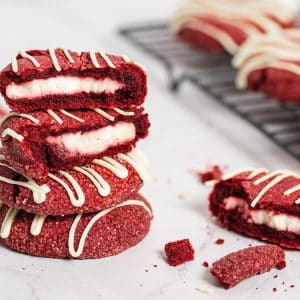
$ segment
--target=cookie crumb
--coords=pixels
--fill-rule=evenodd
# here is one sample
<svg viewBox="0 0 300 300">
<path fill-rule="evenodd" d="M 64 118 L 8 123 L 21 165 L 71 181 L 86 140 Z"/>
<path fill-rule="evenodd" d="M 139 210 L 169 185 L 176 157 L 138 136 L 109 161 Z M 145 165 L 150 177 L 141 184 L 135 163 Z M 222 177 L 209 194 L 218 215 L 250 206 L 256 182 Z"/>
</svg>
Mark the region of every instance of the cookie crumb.
<svg viewBox="0 0 300 300">
<path fill-rule="evenodd" d="M 275 288 L 272 289 L 273 292 L 277 292 L 277 289 Z"/>
<path fill-rule="evenodd" d="M 220 238 L 216 240 L 215 243 L 215 244 L 220 245 L 224 244 L 225 240 L 224 242 L 224 239 L 220 239 Z"/>
<path fill-rule="evenodd" d="M 208 262 L 206 261 L 205 260 L 202 264 L 203 267 L 208 268 L 209 266 Z"/>
<path fill-rule="evenodd" d="M 275 274 L 273 277 L 274 279 L 277 278 L 278 278 L 278 274 Z"/>
<path fill-rule="evenodd" d="M 213 166 L 209 166 L 203 171 L 197 172 L 198 177 L 201 183 L 205 184 L 206 183 L 212 181 L 217 181 L 221 180 L 223 175 L 223 171 L 221 169 L 218 165 L 211 165 Z"/>
</svg>

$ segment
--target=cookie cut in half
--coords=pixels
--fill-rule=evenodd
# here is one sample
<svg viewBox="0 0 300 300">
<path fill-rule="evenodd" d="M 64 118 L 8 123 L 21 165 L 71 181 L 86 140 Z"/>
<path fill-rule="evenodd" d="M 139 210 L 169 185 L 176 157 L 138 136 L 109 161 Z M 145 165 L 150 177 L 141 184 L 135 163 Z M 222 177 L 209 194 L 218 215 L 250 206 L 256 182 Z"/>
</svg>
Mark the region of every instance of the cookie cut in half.
<svg viewBox="0 0 300 300">
<path fill-rule="evenodd" d="M 78 53 L 70 50 L 58 48 L 59 49 L 37 50 L 21 51 L 13 58 L 11 63 L 7 67 L 3 69 L 0 75 L 0 90 L 11 109 L 17 112 L 26 112 L 34 110 L 92 108 L 103 107 L 107 108 L 118 107 L 129 107 L 141 105 L 144 101 L 147 91 L 147 79 L 146 74 L 142 66 L 132 61 L 126 56 L 120 56 L 107 54 L 102 51 L 92 51 Z"/>
<path fill-rule="evenodd" d="M 300 249 L 300 176 L 293 172 L 286 170 L 281 170 L 272 172 L 262 169 L 249 168 L 245 170 L 239 171 L 232 175 L 224 177 L 222 180 L 216 182 L 212 191 L 209 197 L 209 207 L 212 214 L 222 226 L 239 233 L 288 248 L 295 249 Z"/>
</svg>

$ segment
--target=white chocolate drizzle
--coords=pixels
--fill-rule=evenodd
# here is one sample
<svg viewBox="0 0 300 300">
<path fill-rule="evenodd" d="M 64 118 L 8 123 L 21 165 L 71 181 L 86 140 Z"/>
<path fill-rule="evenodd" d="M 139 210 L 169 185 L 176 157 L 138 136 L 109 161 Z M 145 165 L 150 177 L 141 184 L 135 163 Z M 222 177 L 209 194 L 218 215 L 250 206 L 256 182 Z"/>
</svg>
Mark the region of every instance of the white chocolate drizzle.
<svg viewBox="0 0 300 300">
<path fill-rule="evenodd" d="M 35 57 L 30 55 L 24 51 L 22 50 L 18 52 L 16 56 L 12 58 L 12 69 L 15 73 L 18 72 L 18 67 L 17 56 L 19 55 L 23 58 L 30 60 L 35 67 L 40 67 L 40 63 L 37 61 Z"/>
<path fill-rule="evenodd" d="M 109 170 L 119 178 L 124 179 L 128 177 L 128 171 L 126 167 L 121 164 L 117 161 L 111 158 L 112 157 L 108 157 L 104 156 L 106 157 L 102 157 L 102 159 L 97 159 L 93 160 L 93 164 L 101 166 Z"/>
<path fill-rule="evenodd" d="M 36 124 L 39 124 L 40 122 L 40 121 L 31 115 L 28 114 L 11 112 L 9 113 L 2 118 L 0 122 L 0 126 L 2 126 L 3 123 L 7 120 L 12 117 L 19 117 L 27 119 L 31 121 Z"/>
<path fill-rule="evenodd" d="M 135 113 L 132 111 L 125 111 L 119 108 L 113 108 L 113 110 L 121 115 L 126 116 L 133 116 Z"/>
<path fill-rule="evenodd" d="M 130 58 L 126 55 L 125 54 L 121 56 L 124 62 L 127 63 L 131 62 Z"/>
<path fill-rule="evenodd" d="M 37 236 L 39 235 L 41 231 L 45 220 L 47 216 L 45 215 L 35 215 L 31 224 L 30 231 L 31 234 L 35 236 Z"/>
<path fill-rule="evenodd" d="M 58 171 L 58 173 L 64 177 L 69 181 L 75 192 L 77 196 L 77 199 L 74 194 L 74 193 L 67 183 L 60 178 L 55 175 L 51 173 L 49 173 L 49 177 L 61 185 L 66 191 L 73 206 L 76 207 L 80 207 L 84 204 L 85 200 L 85 196 L 79 184 L 74 177 L 65 171 Z"/>
<path fill-rule="evenodd" d="M 82 119 L 69 112 L 65 110 L 62 109 L 58 111 L 62 112 L 61 113 L 68 117 L 76 120 L 83 123 L 84 122 L 86 121 Z"/>
<path fill-rule="evenodd" d="M 250 173 L 246 177 L 246 179 L 253 179 L 259 175 L 263 174 L 252 183 L 257 186 L 269 181 L 259 192 L 252 201 L 250 206 L 254 208 L 257 204 L 264 196 L 267 193 L 273 188 L 284 180 L 290 177 L 300 179 L 300 176 L 294 172 L 286 170 L 281 170 L 270 172 L 263 168 L 259 169 L 250 168 L 248 169 L 241 170 L 230 175 L 222 178 L 222 180 L 227 180 L 237 176 L 246 173 Z M 295 193 L 300 191 L 300 184 L 289 188 L 283 192 L 283 196 L 289 196 Z M 300 197 L 295 202 L 295 204 L 300 204 Z"/>
<path fill-rule="evenodd" d="M 56 70 L 59 72 L 62 70 L 57 58 L 55 51 L 59 49 L 63 51 L 66 57 L 71 64 L 75 63 L 74 62 L 74 59 L 72 57 L 70 53 L 67 49 L 63 48 L 59 48 L 55 49 L 54 48 L 50 48 L 48 51 L 51 59 Z"/>
<path fill-rule="evenodd" d="M 62 123 L 63 125 L 63 121 L 53 110 L 49 109 L 48 108 L 47 112 L 57 123 L 61 125 Z"/>
<path fill-rule="evenodd" d="M 19 209 L 10 207 L 12 208 L 9 208 L 6 214 L 2 224 L 1 226 L 0 235 L 1 238 L 5 239 L 9 237 L 11 229 L 11 227 L 15 218 L 19 211 Z"/>
<path fill-rule="evenodd" d="M 103 178 L 102 176 L 93 169 L 88 167 L 73 167 L 74 170 L 83 174 L 90 179 L 97 189 L 100 196 L 104 197 L 109 195 L 111 191 L 110 186 Z"/>
<path fill-rule="evenodd" d="M 68 241 L 69 252 L 72 257 L 79 257 L 82 253 L 83 252 L 86 239 L 91 229 L 96 222 L 101 218 L 112 211 L 113 210 L 120 207 L 132 205 L 139 206 L 143 207 L 148 213 L 151 217 L 152 216 L 152 212 L 151 210 L 143 201 L 139 200 L 128 200 L 124 202 L 111 208 L 106 209 L 98 213 L 89 221 L 82 234 L 80 238 L 77 250 L 75 250 L 74 241 L 75 239 L 76 229 L 80 220 L 82 216 L 82 214 L 78 214 L 75 218 L 70 229 Z"/>
<path fill-rule="evenodd" d="M 96 113 L 102 116 L 111 121 L 114 121 L 115 120 L 114 116 L 112 116 L 102 109 L 98 108 L 94 108 L 96 109 L 93 109 Z"/>
<path fill-rule="evenodd" d="M 6 128 L 2 133 L 1 136 L 2 138 L 8 136 L 10 136 L 15 139 L 19 141 L 20 142 L 21 142 L 25 139 L 24 138 L 23 136 L 19 134 L 15 131 L 10 128 Z"/>
<path fill-rule="evenodd" d="M 97 59 L 96 54 L 98 53 L 101 57 L 107 64 L 109 67 L 114 68 L 115 68 L 115 66 L 108 56 L 102 51 L 98 51 L 90 50 L 89 52 L 91 60 L 95 68 L 100 68 L 100 66 Z"/>
</svg>

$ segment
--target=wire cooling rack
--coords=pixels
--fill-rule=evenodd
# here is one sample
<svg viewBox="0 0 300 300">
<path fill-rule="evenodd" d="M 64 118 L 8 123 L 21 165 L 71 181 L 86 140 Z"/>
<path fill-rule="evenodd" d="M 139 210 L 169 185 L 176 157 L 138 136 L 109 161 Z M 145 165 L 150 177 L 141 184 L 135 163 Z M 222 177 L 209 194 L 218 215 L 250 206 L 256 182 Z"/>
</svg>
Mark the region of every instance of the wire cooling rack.
<svg viewBox="0 0 300 300">
<path fill-rule="evenodd" d="M 198 88 L 205 91 L 217 101 L 245 120 L 259 130 L 266 136 L 298 160 L 300 160 L 300 105 L 292 104 L 284 104 L 268 100 L 263 94 L 237 90 L 234 83 L 235 76 L 235 72 L 231 65 L 229 56 L 212 54 L 207 53 L 196 50 L 175 38 L 170 32 L 167 23 L 151 23 L 122 28 L 119 33 L 132 43 L 145 52 L 157 59 L 160 63 L 164 65 L 168 73 L 170 80 L 169 85 L 171 90 L 176 91 L 184 81 L 190 81 Z"/>
</svg>

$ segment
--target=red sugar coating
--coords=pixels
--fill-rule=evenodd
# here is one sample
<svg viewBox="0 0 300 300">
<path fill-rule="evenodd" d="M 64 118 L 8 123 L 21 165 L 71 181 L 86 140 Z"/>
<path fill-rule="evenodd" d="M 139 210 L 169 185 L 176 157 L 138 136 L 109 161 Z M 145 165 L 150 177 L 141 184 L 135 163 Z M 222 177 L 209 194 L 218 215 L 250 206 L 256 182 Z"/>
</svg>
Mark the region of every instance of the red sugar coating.
<svg viewBox="0 0 300 300">
<path fill-rule="evenodd" d="M 256 91 L 260 91 L 266 94 L 271 98 L 275 98 L 281 101 L 294 102 L 300 102 L 299 79 L 299 75 L 282 69 L 268 68 L 264 69 L 256 70 L 249 74 L 248 79 L 248 85 L 249 89 Z M 299 64 L 294 62 L 295 65 Z"/>
<path fill-rule="evenodd" d="M 165 251 L 167 258 L 167 262 L 172 266 L 176 266 L 185 263 L 185 262 L 194 260 L 194 250 L 191 244 L 190 243 L 189 239 L 182 239 L 184 240 L 179 240 L 174 242 L 170 242 L 165 245 Z"/>
<path fill-rule="evenodd" d="M 101 175 L 106 182 L 110 185 L 111 191 L 108 196 L 100 196 L 96 187 L 86 175 L 70 169 L 68 172 L 77 181 L 85 196 L 85 201 L 83 205 L 79 207 L 75 207 L 71 202 L 66 190 L 62 185 L 50 178 L 48 178 L 46 183 L 50 190 L 46 195 L 46 200 L 42 203 L 38 204 L 34 202 L 32 191 L 25 187 L 5 183 L 0 181 L 0 188 L 1 200 L 5 204 L 11 207 L 17 207 L 31 213 L 46 215 L 66 215 L 80 213 L 95 212 L 115 205 L 121 202 L 130 195 L 134 194 L 142 187 L 143 181 L 132 166 L 119 158 L 112 157 L 128 169 L 128 176 L 122 180 L 106 168 L 92 163 L 91 168 Z M 0 176 L 15 180 L 19 180 L 27 182 L 25 178 L 4 166 L 0 166 Z M 68 181 L 61 175 L 56 173 L 54 174 L 68 184 L 74 193 L 74 190 Z"/>
<path fill-rule="evenodd" d="M 117 254 L 137 244 L 145 237 L 149 230 L 152 217 L 144 207 L 135 205 L 129 205 L 120 207 L 114 209 L 94 223 L 89 232 L 85 241 L 82 254 L 77 258 L 81 259 L 92 258 L 100 258 Z M 69 252 L 68 242 L 70 229 L 74 221 L 75 215 L 54 217 L 49 215 L 45 220 L 39 235 L 35 236 L 30 233 L 30 227 L 34 216 L 23 211 L 19 211 L 12 224 L 9 237 L 5 239 L 1 239 L 6 246 L 16 251 L 36 256 L 59 258 L 73 258 Z M 83 214 L 76 228 L 74 242 L 74 249 L 77 250 L 79 242 L 83 232 L 90 220 L 94 217 L 96 213 L 90 214 Z M 5 215 L 9 207 L 4 205 L 0 211 L 0 224 L 2 224 Z M 150 208 L 150 206 L 142 196 L 135 195 L 128 198 L 142 201 Z"/>
<path fill-rule="evenodd" d="M 211 270 L 212 275 L 216 277 L 220 282 L 228 288 L 230 288 L 236 285 L 243 280 L 254 275 L 270 271 L 273 268 L 282 269 L 286 267 L 285 259 L 285 255 L 283 250 L 279 247 L 275 245 L 268 245 L 264 246 L 259 246 L 247 248 L 230 254 L 224 257 L 213 263 Z"/>
<path fill-rule="evenodd" d="M 224 239 L 217 239 L 215 242 L 215 244 L 220 245 L 224 244 Z"/>
<path fill-rule="evenodd" d="M 83 52 L 79 54 L 72 51 L 68 51 L 75 62 L 70 63 L 66 56 L 62 50 L 57 49 L 55 52 L 61 71 L 56 70 L 47 50 L 32 50 L 25 52 L 34 57 L 41 66 L 36 68 L 29 59 L 25 59 L 20 56 L 17 57 L 18 68 L 18 72 L 13 72 L 11 63 L 3 69 L 0 75 L 0 91 L 5 98 L 8 104 L 14 111 L 21 112 L 26 112 L 34 110 L 59 109 L 68 109 L 100 107 L 128 107 L 141 105 L 145 98 L 147 91 L 146 74 L 141 67 L 132 62 L 125 62 L 124 58 L 114 55 L 107 55 L 108 57 L 115 66 L 115 68 L 110 67 L 104 59 L 97 53 L 96 58 L 100 68 L 96 68 L 92 63 L 89 52 Z M 104 93 L 98 94 L 90 93 L 86 93 L 51 95 L 33 99 L 27 98 L 14 100 L 6 96 L 6 87 L 12 83 L 19 84 L 37 79 L 45 79 L 64 75 L 76 77 L 91 77 L 97 79 L 109 78 L 125 85 L 114 93 Z"/>
<path fill-rule="evenodd" d="M 250 204 L 266 185 L 270 183 L 274 178 L 273 176 L 260 184 L 254 184 L 255 181 L 267 174 L 266 172 L 262 172 L 251 179 L 248 178 L 250 171 L 235 176 L 227 180 L 221 181 L 215 185 L 209 197 L 209 208 L 212 214 L 222 226 L 242 234 L 262 240 L 277 244 L 285 248 L 300 249 L 300 235 L 291 231 L 280 231 L 272 228 L 264 224 L 256 224 L 249 219 L 251 217 L 249 213 L 254 209 L 257 211 L 262 210 L 267 210 L 272 211 L 276 214 L 284 214 L 296 217 L 300 217 L 300 206 L 294 202 L 300 197 L 300 191 L 293 193 L 288 196 L 284 195 L 285 191 L 300 184 L 300 179 L 293 176 L 288 177 L 282 180 L 267 192 L 262 197 L 255 206 L 255 208 L 251 208 Z M 239 206 L 232 209 L 226 209 L 226 202 L 229 197 L 237 198 L 244 203 L 243 207 Z"/>
<path fill-rule="evenodd" d="M 223 173 L 221 169 L 218 165 L 214 165 L 209 167 L 204 171 L 198 173 L 199 178 L 202 183 L 205 183 L 212 180 L 220 180 L 222 177 Z"/>
<path fill-rule="evenodd" d="M 150 123 L 147 115 L 142 108 L 130 110 L 134 112 L 134 116 L 123 116 L 113 110 L 105 110 L 108 114 L 116 119 L 111 121 L 92 110 L 74 110 L 68 111 L 85 122 L 80 122 L 77 120 L 69 117 L 58 111 L 55 112 L 61 119 L 64 123 L 60 124 L 51 117 L 47 112 L 41 111 L 37 111 L 29 114 L 40 122 L 36 124 L 29 119 L 17 116 L 12 116 L 2 123 L 0 134 L 8 128 L 13 130 L 24 137 L 22 142 L 9 136 L 1 138 L 3 147 L 2 152 L 12 167 L 22 174 L 32 178 L 41 183 L 46 182 L 49 170 L 57 170 L 66 169 L 87 164 L 96 158 L 100 158 L 105 155 L 113 155 L 122 152 L 128 152 L 133 148 L 138 140 L 147 136 Z M 52 143 L 46 139 L 68 133 L 82 133 L 104 128 L 108 128 L 119 122 L 124 122 L 134 124 L 136 133 L 135 138 L 124 142 L 123 144 L 117 144 L 92 154 L 72 153 L 63 146 Z"/>
</svg>

